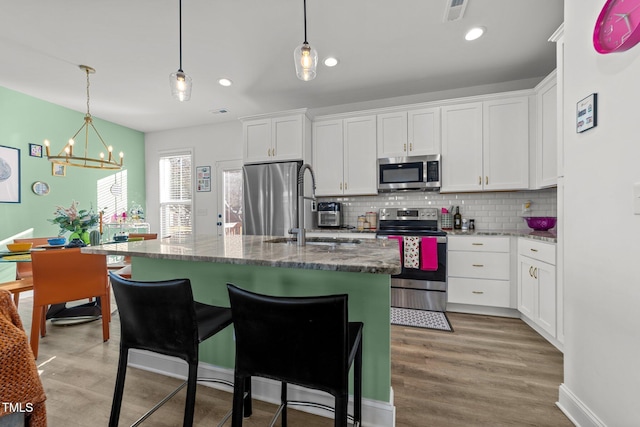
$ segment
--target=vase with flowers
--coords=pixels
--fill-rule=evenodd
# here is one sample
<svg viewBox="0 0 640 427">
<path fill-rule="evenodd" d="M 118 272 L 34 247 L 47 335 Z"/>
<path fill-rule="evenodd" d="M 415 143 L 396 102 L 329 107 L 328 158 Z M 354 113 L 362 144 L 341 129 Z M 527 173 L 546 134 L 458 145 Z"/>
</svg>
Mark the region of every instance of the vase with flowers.
<svg viewBox="0 0 640 427">
<path fill-rule="evenodd" d="M 79 239 L 86 244 L 90 243 L 89 229 L 99 224 L 99 214 L 95 213 L 93 209 L 87 210 L 86 209 L 78 210 L 78 202 L 73 201 L 69 208 L 57 207 L 54 213 L 54 218 L 49 220 L 60 227 L 59 236 L 67 231 L 71 232 L 69 239 L 70 243 L 75 239 Z"/>
</svg>

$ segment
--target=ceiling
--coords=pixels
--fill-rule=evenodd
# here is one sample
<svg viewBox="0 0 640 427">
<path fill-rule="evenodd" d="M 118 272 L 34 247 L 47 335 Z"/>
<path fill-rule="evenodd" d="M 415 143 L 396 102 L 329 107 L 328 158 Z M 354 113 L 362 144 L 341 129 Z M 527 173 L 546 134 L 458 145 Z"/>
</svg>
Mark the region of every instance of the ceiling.
<svg viewBox="0 0 640 427">
<path fill-rule="evenodd" d="M 555 45 L 547 40 L 563 21 L 563 0 L 468 0 L 463 19 L 444 23 L 445 8 L 451 0 L 307 0 L 308 42 L 317 49 L 321 60 L 330 55 L 339 58 L 339 65 L 331 69 L 319 64 L 317 79 L 306 83 L 296 78 L 292 52 L 303 40 L 303 0 L 183 0 L 183 70 L 194 79 L 191 101 L 181 103 L 171 98 L 168 75 L 179 68 L 178 0 L 31 0 L 3 1 L 3 12 L 0 16 L 0 86 L 86 113 L 86 76 L 77 65 L 86 64 L 97 70 L 91 77 L 91 115 L 145 132 L 216 123 L 250 115 L 308 107 L 314 109 L 544 76 L 555 68 Z M 472 42 L 464 41 L 465 30 L 478 25 L 488 28 L 484 37 Z M 216 81 L 223 76 L 235 82 L 231 87 L 221 87 Z"/>
</svg>

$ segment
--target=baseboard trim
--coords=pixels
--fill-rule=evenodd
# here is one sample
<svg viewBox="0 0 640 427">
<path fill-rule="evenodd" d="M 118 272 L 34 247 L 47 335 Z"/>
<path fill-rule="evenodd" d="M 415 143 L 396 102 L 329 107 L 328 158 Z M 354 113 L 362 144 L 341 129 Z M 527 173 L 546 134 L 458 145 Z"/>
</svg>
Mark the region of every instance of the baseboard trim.
<svg viewBox="0 0 640 427">
<path fill-rule="evenodd" d="M 564 383 L 559 386 L 559 400 L 555 403 L 561 411 L 568 417 L 571 422 L 580 427 L 606 427 L 606 424 L 601 421 Z"/>
<path fill-rule="evenodd" d="M 185 379 L 187 375 L 187 364 L 178 359 L 142 350 L 130 350 L 129 359 L 129 366 L 176 378 Z M 390 389 L 390 402 L 385 402 L 363 398 L 362 408 L 363 414 L 363 425 L 374 427 L 395 427 L 396 409 L 394 405 L 393 389 Z M 280 398 L 280 383 L 272 380 L 261 378 L 252 378 L 252 391 L 254 399 L 261 400 L 270 403 L 279 404 Z M 312 402 L 330 406 L 334 404 L 333 397 L 326 393 L 301 387 L 290 385 L 288 389 L 288 399 L 293 400 Z M 215 378 L 233 382 L 233 370 L 201 362 L 199 366 L 198 377 Z M 296 409 L 321 416 L 332 417 L 331 413 L 317 408 L 296 406 Z M 203 382 L 202 385 L 226 391 L 232 393 L 231 388 L 215 383 Z M 352 399 L 349 403 L 349 413 L 352 413 Z"/>
</svg>

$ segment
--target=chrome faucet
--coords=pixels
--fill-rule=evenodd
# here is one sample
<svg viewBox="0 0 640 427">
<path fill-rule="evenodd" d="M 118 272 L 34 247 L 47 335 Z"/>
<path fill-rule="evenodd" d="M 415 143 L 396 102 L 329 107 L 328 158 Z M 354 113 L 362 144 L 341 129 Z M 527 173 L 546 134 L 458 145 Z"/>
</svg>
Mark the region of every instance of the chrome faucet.
<svg viewBox="0 0 640 427">
<path fill-rule="evenodd" d="M 289 234 L 296 234 L 298 246 L 304 246 L 306 243 L 306 231 L 304 227 L 305 220 L 304 205 L 305 199 L 311 200 L 315 202 L 316 199 L 315 194 L 316 185 L 314 172 L 309 164 L 303 164 L 299 170 L 297 183 L 298 189 L 298 227 L 289 230 Z M 307 169 L 310 172 L 312 180 L 312 197 L 305 197 L 304 192 L 304 174 Z"/>
</svg>

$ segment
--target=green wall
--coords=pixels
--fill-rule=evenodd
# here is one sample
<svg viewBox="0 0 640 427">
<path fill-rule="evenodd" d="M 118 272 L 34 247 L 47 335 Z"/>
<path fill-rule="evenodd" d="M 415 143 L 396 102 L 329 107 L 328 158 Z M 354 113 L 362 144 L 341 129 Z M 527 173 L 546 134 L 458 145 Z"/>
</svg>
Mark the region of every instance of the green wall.
<svg viewBox="0 0 640 427">
<path fill-rule="evenodd" d="M 52 176 L 52 166 L 44 154 L 44 139 L 51 141 L 51 153 L 56 155 L 82 125 L 85 114 L 0 87 L 0 145 L 20 149 L 21 181 L 21 203 L 0 203 L 0 240 L 30 228 L 34 228 L 34 236 L 49 236 L 58 234 L 58 228 L 46 220 L 52 217 L 56 206 L 69 207 L 73 200 L 78 200 L 80 209 L 93 207 L 97 211 L 96 201 L 97 197 L 96 182 L 116 172 L 67 166 L 66 177 Z M 144 133 L 93 117 L 94 125 L 107 145 L 113 145 L 116 157 L 120 151 L 124 152 L 124 164 L 128 177 L 128 199 L 142 204 L 145 199 Z M 49 184 L 51 191 L 47 196 L 36 196 L 30 188 L 35 181 L 43 181 Z M 29 156 L 29 143 L 43 145 L 43 158 Z M 97 144 L 102 147 L 92 129 L 89 133 L 90 145 Z M 84 145 L 84 130 L 76 139 L 77 148 Z M 99 153 L 89 152 L 92 157 Z"/>
</svg>

